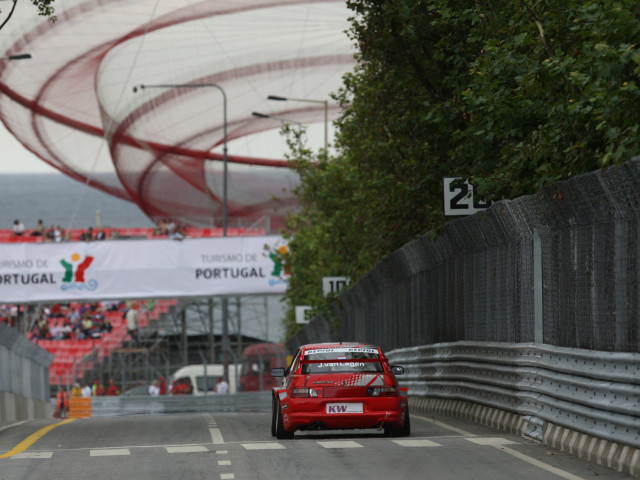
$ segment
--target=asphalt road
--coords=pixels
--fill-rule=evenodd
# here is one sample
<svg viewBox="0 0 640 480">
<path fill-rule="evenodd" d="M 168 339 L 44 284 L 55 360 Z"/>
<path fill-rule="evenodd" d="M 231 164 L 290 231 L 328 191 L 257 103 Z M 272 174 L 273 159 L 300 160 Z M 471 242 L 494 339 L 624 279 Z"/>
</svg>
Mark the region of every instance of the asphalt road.
<svg viewBox="0 0 640 480">
<path fill-rule="evenodd" d="M 74 420 L 67 423 L 56 420 L 33 421 L 0 428 L 0 480 L 42 480 L 61 479 L 72 480 L 133 479 L 137 480 L 238 479 L 303 479 L 307 480 L 394 479 L 480 480 L 619 479 L 632 477 L 549 448 L 532 440 L 445 416 L 422 416 L 412 412 L 412 435 L 408 438 L 390 438 L 377 431 L 298 432 L 293 440 L 276 440 L 270 433 L 270 413 L 217 413 L 207 414 L 145 415 Z"/>
</svg>

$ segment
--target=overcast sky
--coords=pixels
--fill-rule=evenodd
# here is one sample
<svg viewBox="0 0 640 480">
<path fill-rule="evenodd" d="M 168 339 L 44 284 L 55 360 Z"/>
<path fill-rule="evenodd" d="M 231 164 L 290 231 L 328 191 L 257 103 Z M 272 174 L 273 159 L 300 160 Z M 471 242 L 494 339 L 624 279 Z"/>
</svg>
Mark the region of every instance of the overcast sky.
<svg viewBox="0 0 640 480">
<path fill-rule="evenodd" d="M 23 147 L 21 143 L 7 130 L 2 122 L 0 122 L 0 174 L 9 173 L 54 173 L 59 171 L 41 160 L 29 151 Z"/>
</svg>

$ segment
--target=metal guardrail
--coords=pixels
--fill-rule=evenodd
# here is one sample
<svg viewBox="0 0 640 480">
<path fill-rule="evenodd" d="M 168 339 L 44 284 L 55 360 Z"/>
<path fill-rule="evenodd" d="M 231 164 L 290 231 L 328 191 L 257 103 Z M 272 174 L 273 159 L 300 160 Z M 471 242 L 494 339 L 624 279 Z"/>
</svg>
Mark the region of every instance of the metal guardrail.
<svg viewBox="0 0 640 480">
<path fill-rule="evenodd" d="M 105 396 L 91 397 L 91 417 L 107 417 L 133 415 L 142 415 L 180 413 L 207 413 L 230 412 L 271 412 L 271 391 L 263 392 L 248 392 L 224 395 L 191 396 L 187 395 L 165 396 Z M 50 402 L 55 408 L 55 398 Z"/>
<path fill-rule="evenodd" d="M 405 366 L 405 375 L 399 378 L 401 384 L 408 388 L 409 396 L 438 398 L 468 401 L 522 415 L 533 425 L 542 425 L 547 422 L 628 446 L 640 448 L 640 354 L 603 352 L 555 347 L 533 343 L 519 344 L 495 343 L 456 342 L 393 350 L 387 354 L 391 363 Z M 539 429 L 532 429 L 528 434 L 540 440 L 542 434 Z"/>
</svg>

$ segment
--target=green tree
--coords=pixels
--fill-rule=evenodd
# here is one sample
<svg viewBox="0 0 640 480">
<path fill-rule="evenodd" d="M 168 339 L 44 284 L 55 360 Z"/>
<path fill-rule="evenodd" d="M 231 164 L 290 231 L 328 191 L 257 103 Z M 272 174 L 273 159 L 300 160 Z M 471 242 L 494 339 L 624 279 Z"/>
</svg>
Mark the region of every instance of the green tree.
<svg viewBox="0 0 640 480">
<path fill-rule="evenodd" d="M 342 89 L 334 94 L 345 112 L 337 122 L 336 155 L 331 158 L 308 151 L 299 135 L 290 135 L 292 164 L 302 178 L 298 193 L 300 209 L 288 222 L 291 251 L 287 260 L 293 275 L 285 298 L 290 307 L 308 303 L 330 312 L 329 304 L 321 296 L 321 276 L 348 275 L 355 281 L 385 256 L 426 231 L 436 231 L 443 226 L 442 177 L 463 176 L 472 180 L 481 196 L 488 199 L 512 198 L 537 192 L 544 185 L 601 167 L 622 163 L 640 152 L 640 89 L 640 48 L 631 42 L 640 38 L 640 3 L 635 0 L 496 0 L 352 0 L 347 2 L 353 13 L 349 33 L 359 49 L 355 71 L 345 76 Z M 292 311 L 287 318 L 288 334 L 296 331 Z"/>
<path fill-rule="evenodd" d="M 50 21 L 55 21 L 54 10 L 53 4 L 55 0 L 30 0 L 32 4 L 36 6 L 38 10 L 38 15 L 49 17 Z M 12 0 L 12 5 L 7 16 L 4 20 L 0 25 L 0 30 L 7 24 L 14 12 L 18 0 Z M 0 9 L 0 14 L 2 11 Z"/>
</svg>

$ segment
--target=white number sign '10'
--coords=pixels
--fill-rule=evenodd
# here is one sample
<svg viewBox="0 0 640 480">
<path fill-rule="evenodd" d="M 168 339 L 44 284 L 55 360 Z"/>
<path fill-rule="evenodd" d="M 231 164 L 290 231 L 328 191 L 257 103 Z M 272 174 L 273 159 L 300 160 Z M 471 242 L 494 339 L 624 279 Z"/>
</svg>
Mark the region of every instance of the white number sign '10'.
<svg viewBox="0 0 640 480">
<path fill-rule="evenodd" d="M 337 293 L 346 287 L 350 284 L 350 279 L 347 277 L 323 277 L 322 282 L 323 296 L 328 296 L 328 295 Z"/>
<path fill-rule="evenodd" d="M 462 177 L 444 177 L 444 212 L 445 216 L 455 216 L 470 215 L 480 211 L 485 210 L 491 205 L 490 201 L 485 202 L 474 197 L 473 186 L 467 181 L 462 181 Z"/>
</svg>

